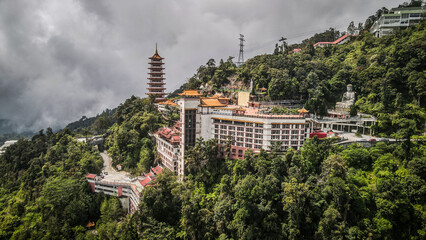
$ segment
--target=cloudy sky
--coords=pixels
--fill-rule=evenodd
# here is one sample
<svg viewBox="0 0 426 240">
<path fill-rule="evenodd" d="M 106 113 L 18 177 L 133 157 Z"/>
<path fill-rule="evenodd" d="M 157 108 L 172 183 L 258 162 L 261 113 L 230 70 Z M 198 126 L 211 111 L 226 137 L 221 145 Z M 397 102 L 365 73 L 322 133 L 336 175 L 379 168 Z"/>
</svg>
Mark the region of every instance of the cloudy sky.
<svg viewBox="0 0 426 240">
<path fill-rule="evenodd" d="M 148 59 L 153 53 L 157 41 L 161 57 L 165 57 L 167 91 L 172 91 L 192 76 L 197 68 L 211 58 L 218 60 L 230 56 L 238 57 L 238 36 L 241 32 L 247 37 L 245 58 L 264 53 L 270 53 L 281 36 L 286 36 L 291 44 L 332 27 L 345 30 L 350 21 L 362 22 L 382 6 L 393 7 L 403 2 L 391 0 L 260 0 L 57 0 L 0 0 L 0 118 L 10 119 L 21 126 L 21 130 L 28 129 L 36 130 L 50 126 L 58 129 L 84 115 L 93 116 L 107 108 L 113 108 L 132 95 L 145 97 Z"/>
</svg>

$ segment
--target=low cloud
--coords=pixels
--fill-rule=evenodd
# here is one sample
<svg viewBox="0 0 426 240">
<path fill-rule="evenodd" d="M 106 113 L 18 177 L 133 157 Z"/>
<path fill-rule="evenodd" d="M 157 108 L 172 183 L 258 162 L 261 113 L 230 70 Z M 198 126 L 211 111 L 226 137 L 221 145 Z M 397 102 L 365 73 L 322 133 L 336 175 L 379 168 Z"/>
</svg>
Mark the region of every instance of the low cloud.
<svg viewBox="0 0 426 240">
<path fill-rule="evenodd" d="M 141 1 L 89 0 L 30 0 L 26 1 L 6 0 L 0 2 L 0 119 L 9 119 L 21 126 L 19 130 L 36 130 L 47 127 L 60 128 L 84 115 L 93 116 L 107 108 L 113 108 L 132 95 L 145 97 L 148 59 L 154 52 L 155 42 L 159 47 L 159 52 L 165 59 L 167 91 L 171 92 L 192 76 L 199 65 L 204 64 L 211 58 L 218 60 L 230 56 L 238 57 L 238 33 L 246 35 L 246 59 L 259 54 L 272 52 L 274 45 L 281 36 L 287 37 L 292 44 L 331 27 L 344 30 L 350 21 L 362 22 L 382 6 L 391 7 L 398 5 L 399 1 L 369 0 L 352 1 L 330 0 L 321 1 L 243 0 L 226 1 L 176 0 Z"/>
</svg>

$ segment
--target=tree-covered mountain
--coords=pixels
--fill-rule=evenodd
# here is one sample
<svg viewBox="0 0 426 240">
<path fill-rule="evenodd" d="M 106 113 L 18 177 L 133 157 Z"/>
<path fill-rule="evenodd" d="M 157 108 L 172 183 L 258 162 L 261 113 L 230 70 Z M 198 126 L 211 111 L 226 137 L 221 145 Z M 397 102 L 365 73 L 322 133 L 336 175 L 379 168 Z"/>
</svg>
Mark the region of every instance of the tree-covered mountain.
<svg viewBox="0 0 426 240">
<path fill-rule="evenodd" d="M 297 99 L 305 100 L 305 108 L 319 115 L 327 115 L 327 109 L 332 108 L 346 90 L 346 84 L 352 84 L 357 95 L 356 107 L 358 111 L 371 114 L 378 118 L 377 132 L 386 135 L 396 134 L 397 137 L 405 137 L 401 130 L 409 125 L 413 133 L 423 133 L 426 114 L 426 78 L 425 65 L 426 39 L 425 20 L 421 24 L 382 38 L 376 38 L 366 30 L 346 44 L 329 46 L 322 48 L 314 48 L 311 44 L 305 45 L 301 53 L 290 54 L 285 50 L 276 50 L 275 53 L 256 56 L 250 59 L 241 67 L 236 67 L 231 58 L 216 65 L 213 59 L 209 60 L 206 65 L 200 66 L 194 76 L 183 87 L 187 89 L 193 89 L 207 86 L 214 91 L 230 90 L 230 84 L 248 89 L 249 82 L 253 80 L 255 89 L 268 88 L 266 100 Z M 334 34 L 330 29 L 325 35 Z M 406 122 L 411 120 L 410 124 Z"/>
<path fill-rule="evenodd" d="M 120 163 L 128 172 L 139 174 L 147 170 L 155 161 L 155 147 L 149 134 L 162 126 L 172 124 L 176 114 L 162 115 L 154 108 L 152 98 L 142 99 L 132 96 L 114 110 L 89 119 L 82 119 L 56 134 L 49 129 L 41 131 L 30 139 L 22 139 L 10 147 L 0 157 L 0 239 L 426 239 L 426 146 L 422 135 L 425 121 L 425 59 L 426 39 L 425 22 L 396 34 L 378 39 L 366 32 L 342 45 L 314 49 L 309 42 L 339 34 L 330 30 L 306 40 L 301 53 L 289 54 L 286 47 L 277 48 L 274 53 L 254 57 L 240 67 L 236 67 L 231 58 L 218 64 L 212 59 L 198 69 L 196 73 L 180 90 L 202 87 L 214 91 L 224 91 L 232 85 L 245 90 L 252 79 L 256 88 L 267 87 L 266 99 L 302 99 L 309 111 L 322 115 L 339 100 L 347 84 L 353 84 L 357 95 L 356 110 L 376 115 L 379 120 L 377 128 L 383 135 L 392 135 L 405 141 L 389 144 L 381 142 L 370 148 L 352 145 L 345 149 L 335 144 L 333 139 L 308 139 L 300 151 L 291 149 L 281 156 L 274 148 L 270 152 L 250 153 L 243 159 L 217 158 L 217 140 L 199 141 L 186 151 L 185 162 L 187 174 L 182 180 L 166 169 L 151 185 L 143 190 L 139 212 L 126 217 L 117 198 L 92 193 L 84 175 L 89 172 L 99 174 L 102 164 L 99 152 L 83 142 L 77 142 L 75 138 L 89 132 L 105 134 L 108 151 L 116 164 Z M 89 226 L 95 223 L 94 232 Z"/>
</svg>

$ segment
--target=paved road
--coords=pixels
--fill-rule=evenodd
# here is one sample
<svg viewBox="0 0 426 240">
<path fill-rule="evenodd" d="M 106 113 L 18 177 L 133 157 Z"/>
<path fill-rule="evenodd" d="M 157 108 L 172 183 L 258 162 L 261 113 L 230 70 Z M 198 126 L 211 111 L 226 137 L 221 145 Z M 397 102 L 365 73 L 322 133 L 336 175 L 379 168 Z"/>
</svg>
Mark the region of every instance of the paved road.
<svg viewBox="0 0 426 240">
<path fill-rule="evenodd" d="M 103 173 L 107 172 L 109 174 L 104 174 L 104 178 L 103 181 L 119 181 L 126 182 L 130 181 L 130 174 L 124 171 L 116 171 L 112 166 L 112 160 L 111 158 L 105 150 L 104 152 L 100 153 L 101 156 L 104 161 L 104 166 L 102 170 L 102 174 Z"/>
</svg>

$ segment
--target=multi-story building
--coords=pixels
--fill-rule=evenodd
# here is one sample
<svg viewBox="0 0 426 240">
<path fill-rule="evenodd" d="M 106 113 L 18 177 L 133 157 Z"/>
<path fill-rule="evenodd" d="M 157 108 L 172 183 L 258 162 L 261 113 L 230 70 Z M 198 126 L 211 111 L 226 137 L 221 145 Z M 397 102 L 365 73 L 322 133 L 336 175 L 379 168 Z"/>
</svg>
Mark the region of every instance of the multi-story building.
<svg viewBox="0 0 426 240">
<path fill-rule="evenodd" d="M 306 125 L 306 111 L 302 112 L 298 115 L 277 115 L 264 113 L 263 109 L 233 105 L 229 105 L 225 97 L 201 97 L 201 94 L 194 90 L 189 91 L 187 90 L 181 94 L 178 103 L 180 110 L 180 131 L 164 128 L 160 130 L 155 134 L 157 145 L 157 151 L 162 160 L 164 166 L 175 172 L 179 175 L 184 175 L 185 164 L 184 157 L 185 149 L 189 146 L 195 145 L 196 139 L 201 138 L 205 140 L 214 139 L 218 140 L 220 150 L 218 154 L 223 154 L 224 145 L 231 142 L 230 157 L 231 159 L 243 158 L 247 150 L 258 152 L 262 149 L 269 151 L 275 143 L 281 144 L 283 152 L 289 148 L 300 149 L 303 145 L 306 137 L 309 133 L 309 129 Z M 180 143 L 176 145 L 178 138 L 176 134 L 180 134 Z"/>
<path fill-rule="evenodd" d="M 178 168 L 180 153 L 180 140 L 181 136 L 180 127 L 180 123 L 176 123 L 174 127 L 170 128 L 164 127 L 160 129 L 153 134 L 156 140 L 157 152 L 158 156 L 161 160 L 163 166 L 176 173 L 178 173 Z"/>
<path fill-rule="evenodd" d="M 158 54 L 157 47 L 156 48 L 155 53 L 152 57 L 148 58 L 152 61 L 149 62 L 150 66 L 149 68 L 150 70 L 148 79 L 149 81 L 147 90 L 149 91 L 145 94 L 155 96 L 155 100 L 153 100 L 157 103 L 165 100 L 165 95 L 167 94 L 163 91 L 165 91 L 164 74 L 163 69 L 164 71 L 163 64 L 165 64 L 161 61 L 165 58 L 163 58 Z"/>
<path fill-rule="evenodd" d="M 137 209 L 140 202 L 141 193 L 142 189 L 146 187 L 155 179 L 157 175 L 161 173 L 163 168 L 159 165 L 154 168 L 151 168 L 150 172 L 141 177 L 131 179 L 126 176 L 121 176 L 118 173 L 113 176 L 108 175 L 102 176 L 94 174 L 87 174 L 86 178 L 93 191 L 97 193 L 101 192 L 108 195 L 117 196 L 122 204 L 123 208 L 129 213 L 134 213 Z"/>
<path fill-rule="evenodd" d="M 424 6 L 420 7 L 395 8 L 392 8 L 388 14 L 383 14 L 377 21 L 376 20 L 370 29 L 370 32 L 376 36 L 376 37 L 380 37 L 392 34 L 395 30 L 404 29 L 410 26 L 419 24 L 424 17 L 426 11 Z"/>
</svg>

